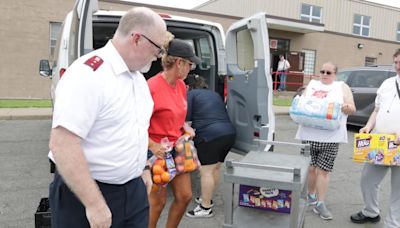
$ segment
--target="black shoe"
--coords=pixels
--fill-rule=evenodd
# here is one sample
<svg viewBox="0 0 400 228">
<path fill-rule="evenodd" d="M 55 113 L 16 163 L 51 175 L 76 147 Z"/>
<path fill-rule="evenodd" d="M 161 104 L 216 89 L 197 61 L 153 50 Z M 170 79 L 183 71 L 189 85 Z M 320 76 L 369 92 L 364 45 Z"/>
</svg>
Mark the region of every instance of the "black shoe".
<svg viewBox="0 0 400 228">
<path fill-rule="evenodd" d="M 353 223 L 362 224 L 369 222 L 372 223 L 376 223 L 380 221 L 380 215 L 379 215 L 375 217 L 369 217 L 365 216 L 361 211 L 359 212 L 350 216 L 351 220 Z"/>
</svg>

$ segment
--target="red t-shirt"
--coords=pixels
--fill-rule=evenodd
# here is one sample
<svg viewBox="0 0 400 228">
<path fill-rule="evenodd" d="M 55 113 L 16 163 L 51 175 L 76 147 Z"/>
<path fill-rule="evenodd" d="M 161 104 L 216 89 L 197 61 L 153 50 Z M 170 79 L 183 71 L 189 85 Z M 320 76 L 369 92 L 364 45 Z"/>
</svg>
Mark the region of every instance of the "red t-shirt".
<svg viewBox="0 0 400 228">
<path fill-rule="evenodd" d="M 175 86 L 172 86 L 163 78 L 161 73 L 158 73 L 157 75 L 149 79 L 148 83 L 154 103 L 153 113 L 150 121 L 149 136 L 152 140 L 159 143 L 163 137 L 168 137 L 170 142 L 175 142 L 183 133 L 182 127 L 185 121 L 187 110 L 187 104 L 186 87 L 183 80 L 178 79 Z"/>
</svg>

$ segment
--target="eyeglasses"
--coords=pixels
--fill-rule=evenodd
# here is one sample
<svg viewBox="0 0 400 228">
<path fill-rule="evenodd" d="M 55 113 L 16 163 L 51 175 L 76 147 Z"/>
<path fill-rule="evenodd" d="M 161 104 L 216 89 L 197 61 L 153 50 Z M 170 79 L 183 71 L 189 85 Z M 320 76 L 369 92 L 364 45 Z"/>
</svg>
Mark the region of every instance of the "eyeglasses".
<svg viewBox="0 0 400 228">
<path fill-rule="evenodd" d="M 139 34 L 143 37 L 155 47 L 158 49 L 157 57 L 161 57 L 165 52 L 165 50 L 154 42 L 149 38 L 143 34 Z"/>
<path fill-rule="evenodd" d="M 330 75 L 334 73 L 334 72 L 322 70 L 320 72 L 321 74 L 325 74 L 326 73 L 328 75 Z"/>
<path fill-rule="evenodd" d="M 182 59 L 182 60 L 190 65 L 190 69 L 192 70 L 196 69 L 196 64 L 192 62 L 191 61 L 186 59 Z"/>
</svg>

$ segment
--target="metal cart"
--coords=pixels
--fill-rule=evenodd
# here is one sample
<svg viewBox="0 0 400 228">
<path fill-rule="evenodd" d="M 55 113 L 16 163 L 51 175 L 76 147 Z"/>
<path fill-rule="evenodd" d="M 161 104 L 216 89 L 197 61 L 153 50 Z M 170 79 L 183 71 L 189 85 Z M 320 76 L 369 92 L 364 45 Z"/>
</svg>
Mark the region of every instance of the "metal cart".
<svg viewBox="0 0 400 228">
<path fill-rule="evenodd" d="M 248 228 L 271 227 L 287 227 L 294 228 L 303 227 L 306 205 L 305 199 L 307 188 L 307 172 L 310 160 L 309 154 L 310 152 L 310 146 L 305 144 L 300 144 L 283 142 L 258 140 L 259 142 L 276 146 L 284 145 L 304 148 L 304 154 L 291 155 L 272 152 L 258 151 L 251 151 L 240 161 L 226 161 L 226 170 L 224 174 L 224 202 L 225 200 L 224 213 L 225 217 L 223 227 L 244 227 Z M 291 196 L 291 201 L 290 214 L 286 214 L 269 211 L 264 211 L 252 208 L 241 207 L 234 203 L 238 197 L 238 192 L 235 193 L 235 184 L 240 184 L 263 187 L 266 186 L 279 189 L 292 191 Z"/>
</svg>

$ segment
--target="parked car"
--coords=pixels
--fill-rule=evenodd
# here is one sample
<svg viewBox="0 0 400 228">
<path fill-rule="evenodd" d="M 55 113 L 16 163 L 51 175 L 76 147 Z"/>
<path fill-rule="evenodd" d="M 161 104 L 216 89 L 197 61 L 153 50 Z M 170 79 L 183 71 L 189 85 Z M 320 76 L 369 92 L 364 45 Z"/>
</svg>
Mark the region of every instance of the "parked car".
<svg viewBox="0 0 400 228">
<path fill-rule="evenodd" d="M 337 74 L 337 79 L 335 80 L 343 81 L 349 85 L 353 94 L 355 103 L 357 110 L 354 114 L 349 116 L 347 122 L 350 125 L 360 126 L 364 126 L 367 122 L 370 115 L 374 109 L 375 105 L 374 100 L 375 102 L 376 94 L 377 90 L 384 80 L 388 78 L 397 75 L 392 65 L 372 65 L 374 66 L 357 67 L 340 70 Z"/>
</svg>

